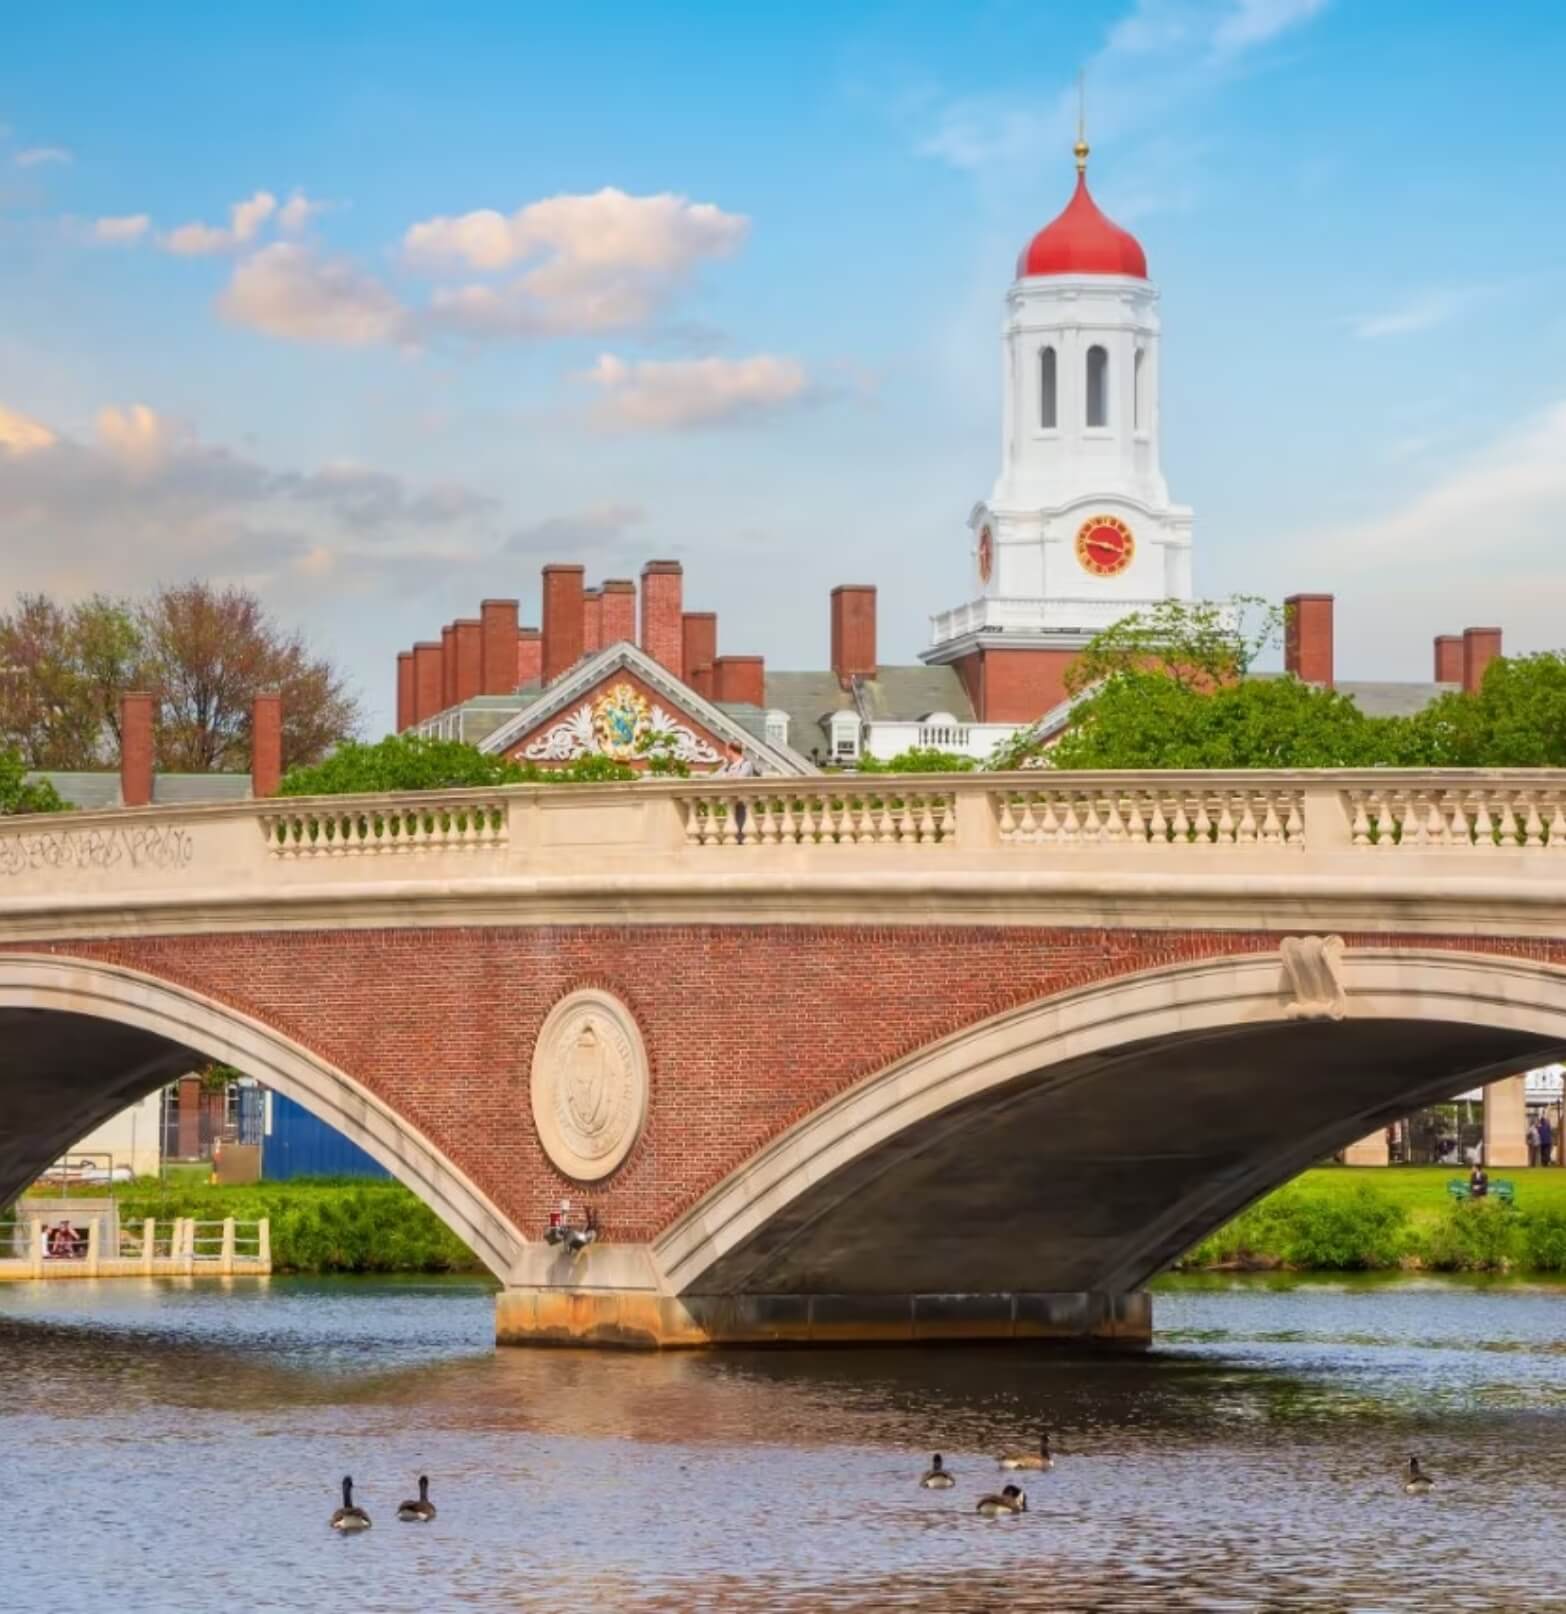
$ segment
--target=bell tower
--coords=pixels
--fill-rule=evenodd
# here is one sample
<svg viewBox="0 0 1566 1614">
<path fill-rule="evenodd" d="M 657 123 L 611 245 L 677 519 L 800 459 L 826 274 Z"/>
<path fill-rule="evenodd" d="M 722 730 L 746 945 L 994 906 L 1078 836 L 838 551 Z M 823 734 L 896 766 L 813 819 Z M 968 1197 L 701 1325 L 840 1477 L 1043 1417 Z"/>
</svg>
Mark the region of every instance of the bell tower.
<svg viewBox="0 0 1566 1614">
<path fill-rule="evenodd" d="M 1101 213 L 1086 184 L 1088 144 L 1078 132 L 1076 189 L 1065 210 L 1024 247 L 1006 298 L 1002 334 L 1002 435 L 1000 471 L 989 496 L 969 516 L 973 596 L 967 604 L 935 616 L 925 662 L 956 665 L 983 721 L 1032 721 L 1064 697 L 1064 669 L 1094 634 L 1135 609 L 1190 596 L 1191 510 L 1171 503 L 1160 460 L 1160 327 L 1158 299 L 1140 243 Z"/>
</svg>

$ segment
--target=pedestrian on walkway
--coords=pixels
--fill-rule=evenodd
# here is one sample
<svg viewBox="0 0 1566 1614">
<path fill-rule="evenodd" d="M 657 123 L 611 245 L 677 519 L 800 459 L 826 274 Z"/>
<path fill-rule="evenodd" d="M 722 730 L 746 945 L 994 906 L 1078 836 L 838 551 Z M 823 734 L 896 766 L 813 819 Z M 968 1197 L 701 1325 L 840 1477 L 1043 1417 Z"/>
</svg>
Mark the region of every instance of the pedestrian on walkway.
<svg viewBox="0 0 1566 1614">
<path fill-rule="evenodd" d="M 1539 1119 L 1535 1118 L 1529 1121 L 1526 1133 L 1526 1141 L 1528 1156 L 1528 1163 L 1529 1167 L 1536 1167 L 1539 1163 L 1540 1143 Z"/>
<path fill-rule="evenodd" d="M 1547 1113 L 1540 1117 L 1538 1124 L 1538 1143 L 1540 1164 L 1546 1168 L 1552 1164 L 1552 1154 L 1555 1140 L 1554 1132 Z"/>
</svg>

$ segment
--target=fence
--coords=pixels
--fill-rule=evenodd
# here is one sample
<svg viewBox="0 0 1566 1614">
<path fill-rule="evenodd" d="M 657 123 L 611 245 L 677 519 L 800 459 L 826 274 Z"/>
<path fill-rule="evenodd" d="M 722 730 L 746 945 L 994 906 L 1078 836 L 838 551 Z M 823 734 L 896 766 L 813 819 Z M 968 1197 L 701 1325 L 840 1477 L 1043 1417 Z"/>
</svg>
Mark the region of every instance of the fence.
<svg viewBox="0 0 1566 1614">
<path fill-rule="evenodd" d="M 147 1219 L 138 1225 L 116 1230 L 106 1219 L 92 1219 L 79 1227 L 62 1217 L 53 1224 L 37 1215 L 0 1220 L 0 1280 L 153 1276 L 257 1276 L 271 1273 L 270 1220 Z"/>
</svg>

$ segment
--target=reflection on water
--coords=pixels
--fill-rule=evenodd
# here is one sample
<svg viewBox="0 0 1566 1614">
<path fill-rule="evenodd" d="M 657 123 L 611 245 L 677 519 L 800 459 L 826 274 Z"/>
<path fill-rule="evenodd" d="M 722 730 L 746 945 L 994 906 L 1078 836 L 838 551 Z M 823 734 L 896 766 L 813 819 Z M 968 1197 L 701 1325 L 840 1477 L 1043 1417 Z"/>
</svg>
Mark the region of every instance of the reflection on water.
<svg viewBox="0 0 1566 1614">
<path fill-rule="evenodd" d="M 1158 1295 L 1159 1347 L 1145 1356 L 1071 1358 L 1049 1350 L 976 1349 L 656 1356 L 491 1350 L 492 1296 L 478 1283 L 272 1280 L 194 1286 L 172 1281 L 0 1286 L 0 1407 L 9 1519 L 0 1542 L 0 1606 L 46 1610 L 562 1610 L 776 1611 L 938 1609 L 1440 1611 L 1566 1609 L 1564 1290 L 1408 1281 L 1364 1285 L 1182 1281 Z M 1034 1440 L 1045 1425 L 1063 1454 L 1054 1473 L 1029 1477 L 1030 1513 L 991 1525 L 972 1516 L 973 1498 L 996 1482 L 993 1451 Z M 335 1538 L 325 1527 L 345 1471 L 377 1526 L 361 1538 Z M 393 1513 L 427 1471 L 440 1515 L 432 1526 L 398 1526 Z M 1430 1499 L 1403 1497 L 1396 1470 L 1411 1450 L 1440 1478 Z M 916 1480 L 937 1448 L 960 1479 L 954 1492 L 922 1492 Z"/>
</svg>

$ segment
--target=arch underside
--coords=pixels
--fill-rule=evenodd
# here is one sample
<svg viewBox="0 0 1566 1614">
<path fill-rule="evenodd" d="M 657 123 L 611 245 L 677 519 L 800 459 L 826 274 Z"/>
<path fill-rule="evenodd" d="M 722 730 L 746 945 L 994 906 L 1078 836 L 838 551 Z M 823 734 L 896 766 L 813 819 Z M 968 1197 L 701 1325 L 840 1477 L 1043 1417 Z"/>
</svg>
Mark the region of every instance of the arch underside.
<svg viewBox="0 0 1566 1614">
<path fill-rule="evenodd" d="M 1566 974 L 1529 963 L 1448 955 L 1420 964 L 1404 959 L 1352 960 L 1345 1019 L 1288 1019 L 1277 957 L 1209 962 L 1108 984 L 1015 1012 L 892 1067 L 779 1140 L 665 1235 L 658 1254 L 674 1288 L 683 1295 L 1124 1292 L 1138 1287 L 1255 1198 L 1324 1156 L 1410 1110 L 1560 1056 L 1566 1048 Z"/>
<path fill-rule="evenodd" d="M 0 1205 L 6 1205 L 56 1159 L 102 1122 L 173 1078 L 210 1061 L 228 1063 L 296 1101 L 355 1142 L 420 1197 L 498 1278 L 508 1278 L 526 1242 L 491 1202 L 425 1137 L 343 1071 L 251 1017 L 184 988 L 123 968 L 66 957 L 0 954 Z"/>
</svg>

